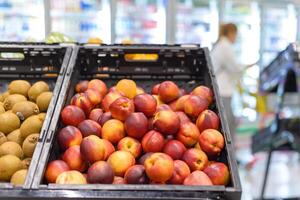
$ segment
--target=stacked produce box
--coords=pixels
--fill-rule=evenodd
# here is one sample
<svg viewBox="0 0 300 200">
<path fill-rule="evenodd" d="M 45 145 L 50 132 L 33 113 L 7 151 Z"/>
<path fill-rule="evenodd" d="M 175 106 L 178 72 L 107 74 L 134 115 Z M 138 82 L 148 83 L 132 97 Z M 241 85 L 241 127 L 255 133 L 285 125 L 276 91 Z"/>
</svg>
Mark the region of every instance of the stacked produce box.
<svg viewBox="0 0 300 200">
<path fill-rule="evenodd" d="M 186 47 L 178 46 L 151 45 L 123 46 L 103 45 L 73 47 L 72 56 L 65 74 L 57 103 L 47 131 L 39 160 L 30 187 L 37 190 L 30 194 L 37 198 L 58 196 L 64 198 L 64 193 L 70 191 L 76 198 L 121 198 L 152 198 L 157 197 L 174 199 L 215 198 L 240 199 L 240 185 L 230 137 L 219 98 L 207 50 L 194 46 Z"/>
<path fill-rule="evenodd" d="M 0 187 L 7 188 L 11 188 L 14 186 L 21 186 L 28 187 L 32 181 L 29 174 L 34 174 L 49 124 L 63 79 L 59 74 L 64 72 L 67 67 L 69 59 L 71 55 L 72 48 L 64 48 L 59 46 L 19 44 L 7 44 L 0 45 L 0 58 L 1 56 L 0 66 L 1 76 L 0 74 L 1 83 L 0 88 L 2 93 L 0 99 L 0 172 Z"/>
</svg>

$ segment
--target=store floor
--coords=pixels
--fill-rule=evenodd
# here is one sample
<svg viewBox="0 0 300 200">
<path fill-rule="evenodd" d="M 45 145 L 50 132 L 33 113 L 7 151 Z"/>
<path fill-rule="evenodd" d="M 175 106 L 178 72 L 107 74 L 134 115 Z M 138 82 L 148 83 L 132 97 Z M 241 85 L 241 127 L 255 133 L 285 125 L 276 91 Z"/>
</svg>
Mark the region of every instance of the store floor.
<svg viewBox="0 0 300 200">
<path fill-rule="evenodd" d="M 293 198 L 297 197 L 300 198 L 300 156 L 298 153 L 289 151 L 278 151 L 273 154 L 271 162 L 271 167 L 266 189 L 266 198 Z M 237 158 L 242 162 L 239 166 L 240 176 L 243 189 L 242 200 L 251 200 L 259 197 L 260 192 L 262 184 L 263 178 L 266 163 L 267 153 L 259 153 L 253 156 L 250 152 L 250 135 L 242 135 L 237 137 L 236 143 L 238 148 L 237 152 Z"/>
</svg>

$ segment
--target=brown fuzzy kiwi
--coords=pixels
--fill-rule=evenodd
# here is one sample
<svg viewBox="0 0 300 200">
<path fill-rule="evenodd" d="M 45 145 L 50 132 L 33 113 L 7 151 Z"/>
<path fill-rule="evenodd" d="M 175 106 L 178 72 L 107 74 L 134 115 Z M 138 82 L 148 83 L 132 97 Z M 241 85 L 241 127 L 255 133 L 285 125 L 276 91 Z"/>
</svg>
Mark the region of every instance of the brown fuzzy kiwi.
<svg viewBox="0 0 300 200">
<path fill-rule="evenodd" d="M 10 180 L 10 183 L 14 185 L 23 185 L 25 182 L 28 170 L 26 169 L 23 169 L 16 171 L 12 176 Z"/>
<path fill-rule="evenodd" d="M 9 92 L 5 92 L 1 94 L 0 97 L 0 102 L 4 102 L 6 98 L 10 95 Z"/>
<path fill-rule="evenodd" d="M 11 110 L 16 103 L 24 101 L 27 101 L 27 98 L 25 96 L 18 94 L 11 94 L 13 95 L 9 95 L 4 101 L 4 108 L 7 110 Z"/>
<path fill-rule="evenodd" d="M 48 84 L 46 82 L 42 81 L 39 81 L 37 82 L 31 86 L 31 87 L 28 92 L 28 96 L 30 100 L 35 101 L 36 101 L 37 98 L 41 93 L 46 92 L 50 90 Z"/>
<path fill-rule="evenodd" d="M 6 136 L 7 140 L 10 141 L 18 143 L 20 145 L 22 145 L 24 140 L 21 136 L 21 134 L 20 129 L 17 129 L 13 131 Z"/>
<path fill-rule="evenodd" d="M 28 169 L 30 165 L 31 161 L 32 158 L 26 158 L 22 160 L 22 169 Z"/>
<path fill-rule="evenodd" d="M 39 134 L 37 132 L 36 134 L 32 134 L 27 137 L 24 141 L 22 146 L 25 157 L 32 157 L 33 154 L 37 143 L 39 138 Z"/>
<path fill-rule="evenodd" d="M 11 94 L 20 94 L 26 97 L 27 97 L 28 93 L 29 88 L 30 90 L 31 85 L 28 81 L 22 80 L 15 80 L 11 82 L 8 86 L 8 92 Z"/>
<path fill-rule="evenodd" d="M 8 140 L 4 133 L 0 132 L 0 145 L 8 141 Z"/>
<path fill-rule="evenodd" d="M 0 132 L 4 132 L 2 133 L 7 134 L 19 128 L 20 126 L 20 121 L 17 115 L 13 113 L 7 112 L 0 114 Z"/>
<path fill-rule="evenodd" d="M 39 114 L 39 108 L 35 103 L 28 101 L 22 101 L 24 102 L 19 102 L 14 105 L 12 109 L 13 113 L 15 113 L 19 118 L 22 121 L 29 117 L 33 115 Z"/>
<path fill-rule="evenodd" d="M 12 155 L 5 155 L 1 157 L 0 158 L 0 181 L 10 181 L 11 176 L 17 171 L 21 169 L 22 169 L 22 163 L 20 159 L 16 156 Z"/>
<path fill-rule="evenodd" d="M 40 117 L 37 115 L 33 115 L 26 119 L 22 124 L 20 128 L 21 136 L 21 137 L 25 139 L 25 138 L 31 134 L 36 133 L 40 133 L 43 123 L 44 120 Z"/>
<path fill-rule="evenodd" d="M 46 113 L 41 113 L 36 116 L 38 116 L 40 120 L 44 121 L 46 117 Z"/>
<path fill-rule="evenodd" d="M 0 114 L 4 113 L 5 111 L 4 106 L 2 105 L 0 105 Z"/>
<path fill-rule="evenodd" d="M 52 92 L 44 92 L 42 93 L 37 97 L 36 102 L 41 112 L 43 112 L 47 111 L 49 105 L 53 94 Z"/>
<path fill-rule="evenodd" d="M 0 156 L 9 155 L 14 155 L 20 158 L 20 159 L 23 158 L 23 151 L 21 147 L 18 143 L 9 141 L 6 142 L 0 145 Z"/>
</svg>

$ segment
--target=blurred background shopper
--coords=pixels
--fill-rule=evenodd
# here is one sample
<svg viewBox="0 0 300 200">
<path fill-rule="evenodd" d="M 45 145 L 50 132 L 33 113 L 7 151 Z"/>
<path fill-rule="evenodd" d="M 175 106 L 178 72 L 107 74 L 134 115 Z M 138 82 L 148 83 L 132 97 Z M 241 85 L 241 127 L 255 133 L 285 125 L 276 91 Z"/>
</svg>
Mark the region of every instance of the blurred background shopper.
<svg viewBox="0 0 300 200">
<path fill-rule="evenodd" d="M 229 123 L 229 127 L 233 140 L 235 134 L 236 124 L 235 117 L 234 117 L 231 105 L 232 101 L 232 96 L 240 77 L 241 77 L 244 69 L 248 67 L 253 66 L 251 65 L 245 66 L 238 62 L 237 57 L 234 51 L 234 44 L 236 40 L 238 32 L 238 29 L 236 25 L 232 23 L 227 23 L 220 26 L 219 32 L 219 36 L 217 41 L 213 47 L 211 54 L 213 65 L 214 66 L 221 97 L 223 102 L 225 111 Z"/>
</svg>

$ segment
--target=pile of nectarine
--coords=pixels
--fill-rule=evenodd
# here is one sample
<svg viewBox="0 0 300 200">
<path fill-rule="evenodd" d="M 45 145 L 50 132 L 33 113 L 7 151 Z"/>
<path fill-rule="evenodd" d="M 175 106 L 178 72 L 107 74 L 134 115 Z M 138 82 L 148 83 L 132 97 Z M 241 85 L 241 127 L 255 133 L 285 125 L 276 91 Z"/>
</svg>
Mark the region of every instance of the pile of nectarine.
<svg viewBox="0 0 300 200">
<path fill-rule="evenodd" d="M 45 173 L 45 177 L 48 183 L 67 184 L 84 184 L 88 183 L 109 184 L 172 184 L 195 185 L 228 185 L 230 178 L 228 167 L 223 163 L 216 161 L 224 147 L 224 137 L 219 131 L 220 121 L 218 115 L 208 108 L 214 99 L 211 89 L 205 86 L 199 86 L 189 93 L 178 87 L 173 81 L 165 81 L 152 87 L 151 94 L 147 94 L 142 88 L 138 87 L 134 81 L 125 79 L 121 80 L 114 86 L 109 89 L 103 81 L 95 79 L 90 81 L 82 81 L 77 84 L 75 89 L 76 93 L 69 104 L 61 111 L 61 120 L 65 126 L 57 133 L 57 140 L 62 154 L 58 160 L 51 161 L 48 165 Z"/>
</svg>

